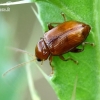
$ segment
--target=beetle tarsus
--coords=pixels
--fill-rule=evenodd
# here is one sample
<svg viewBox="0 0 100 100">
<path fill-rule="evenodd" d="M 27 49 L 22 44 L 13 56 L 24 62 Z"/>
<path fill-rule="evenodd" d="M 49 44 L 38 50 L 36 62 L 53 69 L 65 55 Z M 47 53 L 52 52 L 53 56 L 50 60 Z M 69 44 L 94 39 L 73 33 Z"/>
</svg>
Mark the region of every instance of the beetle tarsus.
<svg viewBox="0 0 100 100">
<path fill-rule="evenodd" d="M 70 57 L 66 59 L 67 58 L 65 58 L 61 55 L 59 56 L 61 60 L 66 61 L 70 60 L 77 64 L 78 64 L 78 61 L 77 61 Z"/>
<path fill-rule="evenodd" d="M 76 61 L 75 62 L 78 66 L 78 61 Z"/>
<path fill-rule="evenodd" d="M 83 46 L 87 44 L 92 45 L 90 46 L 94 46 L 94 43 L 87 42 L 83 42 L 82 44 Z"/>
<path fill-rule="evenodd" d="M 61 14 L 64 19 L 64 23 L 66 20 L 66 18 L 64 13 L 61 13 Z"/>
<path fill-rule="evenodd" d="M 88 45 L 94 46 L 94 43 L 87 42 L 83 42 L 82 44 L 82 48 L 81 51 L 85 50 L 84 49 L 85 45 L 90 44 Z"/>
</svg>

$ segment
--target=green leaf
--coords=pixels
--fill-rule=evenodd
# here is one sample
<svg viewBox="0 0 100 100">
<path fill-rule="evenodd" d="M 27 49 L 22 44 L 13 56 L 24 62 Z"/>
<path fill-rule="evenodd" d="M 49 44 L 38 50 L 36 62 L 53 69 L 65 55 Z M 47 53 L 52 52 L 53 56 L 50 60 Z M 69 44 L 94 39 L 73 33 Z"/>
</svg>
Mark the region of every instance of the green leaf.
<svg viewBox="0 0 100 100">
<path fill-rule="evenodd" d="M 99 18 L 100 12 L 100 0 L 36 0 L 37 5 L 39 13 L 39 17 L 40 17 L 42 23 L 41 23 L 44 30 L 45 31 L 47 31 L 47 25 L 48 23 L 57 22 L 62 22 L 64 21 L 61 15 L 61 12 L 65 13 L 66 15 L 67 20 L 75 20 L 83 22 L 89 24 L 91 27 L 92 28 L 90 33 L 86 41 L 90 42 L 95 43 L 95 46 L 93 47 L 89 45 L 86 45 L 84 51 L 80 53 L 68 53 L 64 54 L 65 59 L 66 58 L 70 56 L 71 57 L 79 62 L 79 64 L 77 65 L 71 61 L 65 62 L 63 61 L 58 57 L 57 56 L 53 57 L 52 66 L 53 64 L 54 70 L 54 74 L 51 80 L 53 84 L 52 85 L 59 99 L 60 100 L 100 100 L 100 76 L 100 55 L 99 57 L 100 51 L 100 35 L 99 37 L 100 31 L 100 16 Z"/>
</svg>

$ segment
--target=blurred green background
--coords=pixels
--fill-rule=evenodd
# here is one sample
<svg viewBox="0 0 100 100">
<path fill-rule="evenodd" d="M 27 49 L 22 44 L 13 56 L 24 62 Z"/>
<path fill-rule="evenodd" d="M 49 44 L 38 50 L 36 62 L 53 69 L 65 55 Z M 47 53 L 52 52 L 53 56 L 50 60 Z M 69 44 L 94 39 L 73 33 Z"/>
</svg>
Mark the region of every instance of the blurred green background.
<svg viewBox="0 0 100 100">
<path fill-rule="evenodd" d="M 18 52 L 8 49 L 8 47 L 13 47 L 25 50 L 34 55 L 34 49 L 36 44 L 43 35 L 42 27 L 41 26 L 31 8 L 31 6 L 33 6 L 35 10 L 36 8 L 35 4 L 19 4 L 21 5 L 5 6 L 0 6 L 0 9 L 7 9 L 9 8 L 9 11 L 2 11 L 0 10 L 0 100 L 33 100 L 29 89 L 27 73 L 25 66 L 22 67 L 14 70 L 10 72 L 4 77 L 2 77 L 2 74 L 9 69 L 22 62 L 25 62 L 25 55 L 22 53 Z M 57 98 L 54 92 L 51 87 L 45 79 L 41 73 L 38 69 L 34 64 L 35 63 L 31 63 L 32 78 L 33 78 L 32 80 L 35 86 L 35 88 L 39 97 L 42 98 L 39 100 L 57 100 Z M 49 63 L 48 65 L 48 61 L 45 61 L 42 66 L 38 63 L 44 72 L 48 75 L 50 75 L 51 69 Z M 1 3 L 7 2 L 7 0 L 0 0 L 0 4 Z M 15 1 L 17 0 L 12 0 Z"/>
</svg>

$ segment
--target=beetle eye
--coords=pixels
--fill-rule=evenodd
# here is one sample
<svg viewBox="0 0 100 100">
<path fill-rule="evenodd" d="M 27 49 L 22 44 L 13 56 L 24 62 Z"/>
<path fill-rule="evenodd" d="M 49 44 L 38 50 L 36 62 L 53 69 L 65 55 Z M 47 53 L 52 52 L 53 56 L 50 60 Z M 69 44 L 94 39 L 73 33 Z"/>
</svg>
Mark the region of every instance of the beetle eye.
<svg viewBox="0 0 100 100">
<path fill-rule="evenodd" d="M 41 61 L 41 59 L 37 58 L 37 61 Z"/>
</svg>

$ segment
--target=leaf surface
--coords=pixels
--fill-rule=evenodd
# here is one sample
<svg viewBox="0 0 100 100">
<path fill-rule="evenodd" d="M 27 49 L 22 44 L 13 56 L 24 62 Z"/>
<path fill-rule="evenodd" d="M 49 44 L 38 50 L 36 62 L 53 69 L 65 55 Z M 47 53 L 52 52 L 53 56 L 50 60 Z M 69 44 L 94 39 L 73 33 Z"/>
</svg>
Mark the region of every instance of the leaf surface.
<svg viewBox="0 0 100 100">
<path fill-rule="evenodd" d="M 75 20 L 83 22 L 89 24 L 91 27 L 92 28 L 90 33 L 87 39 L 85 40 L 87 41 L 95 44 L 95 46 L 93 47 L 89 45 L 86 45 L 84 51 L 80 53 L 67 53 L 62 56 L 66 57 L 64 58 L 71 57 L 79 62 L 79 64 L 77 65 L 71 61 L 64 62 L 58 57 L 53 57 L 52 66 L 53 64 L 54 70 L 54 74 L 52 79 L 53 87 L 60 100 L 99 100 L 100 98 L 100 83 L 99 85 L 100 79 L 99 80 L 100 72 L 100 55 L 99 57 L 100 51 L 100 41 L 99 37 L 100 31 L 99 24 L 100 18 L 99 19 L 100 12 L 99 14 L 100 5 L 100 1 L 98 0 L 60 0 L 36 0 L 40 18 L 42 23 L 41 23 L 44 30 L 45 31 L 47 31 L 48 30 L 47 25 L 48 23 L 57 22 L 63 22 L 64 20 L 62 16 L 61 17 L 61 12 L 65 13 L 66 15 L 66 19 L 69 20 Z M 81 48 L 81 46 L 78 47 Z"/>
</svg>

